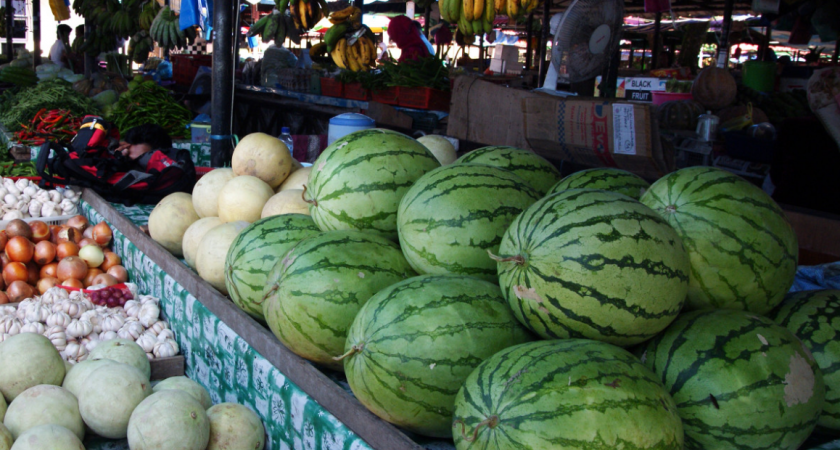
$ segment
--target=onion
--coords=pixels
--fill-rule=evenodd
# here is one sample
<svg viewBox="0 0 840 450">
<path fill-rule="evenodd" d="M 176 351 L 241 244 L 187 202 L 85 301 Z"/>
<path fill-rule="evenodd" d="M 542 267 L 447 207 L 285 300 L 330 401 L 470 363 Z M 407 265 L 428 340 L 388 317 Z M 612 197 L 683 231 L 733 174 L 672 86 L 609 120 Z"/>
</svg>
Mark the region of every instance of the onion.
<svg viewBox="0 0 840 450">
<path fill-rule="evenodd" d="M 105 250 L 104 253 L 104 259 L 103 263 L 99 266 L 102 270 L 107 272 L 110 268 L 117 265 L 121 265 L 121 258 L 115 253 L 111 251 Z"/>
<path fill-rule="evenodd" d="M 9 299 L 12 303 L 16 303 L 26 299 L 34 297 L 36 294 L 36 289 L 24 281 L 19 280 L 10 284 L 6 292 Z"/>
<path fill-rule="evenodd" d="M 11 261 L 8 256 L 5 252 L 0 252 L 0 269 L 5 267 Z"/>
<path fill-rule="evenodd" d="M 29 227 L 31 228 L 32 234 L 31 240 L 36 244 L 42 241 L 49 240 L 51 235 L 50 227 L 46 223 L 42 221 L 33 221 L 29 223 Z"/>
<path fill-rule="evenodd" d="M 37 286 L 38 291 L 42 296 L 49 289 L 58 285 L 59 281 L 57 278 L 51 277 L 42 278 L 38 281 Z"/>
<path fill-rule="evenodd" d="M 41 267 L 39 274 L 41 278 L 57 278 L 57 270 L 58 262 L 53 262 L 48 264 Z"/>
<path fill-rule="evenodd" d="M 40 278 L 40 272 L 39 267 L 35 262 L 26 263 L 28 274 L 27 282 L 32 285 L 35 286 Z"/>
<path fill-rule="evenodd" d="M 21 262 L 25 263 L 31 261 L 34 254 L 35 248 L 34 244 L 25 237 L 21 236 L 15 236 L 10 239 L 6 245 L 5 250 L 11 261 Z"/>
<path fill-rule="evenodd" d="M 107 269 L 106 273 L 114 277 L 118 282 L 123 283 L 127 282 L 128 278 L 128 274 L 126 269 L 121 265 L 116 265 Z"/>
<path fill-rule="evenodd" d="M 31 228 L 26 222 L 21 219 L 15 219 L 6 224 L 6 233 L 9 238 L 17 236 L 21 236 L 27 239 L 31 238 L 33 234 Z"/>
<path fill-rule="evenodd" d="M 79 252 L 79 257 L 83 259 L 88 265 L 88 267 L 94 268 L 100 266 L 104 260 L 104 255 L 102 250 L 99 246 L 95 245 L 88 245 L 81 248 Z"/>
<path fill-rule="evenodd" d="M 78 245 L 73 242 L 68 241 L 64 241 L 59 243 L 56 247 L 56 256 L 59 261 L 65 258 L 72 256 L 78 256 L 79 250 Z"/>
<path fill-rule="evenodd" d="M 89 222 L 84 216 L 80 215 L 76 215 L 68 220 L 66 224 L 67 225 L 76 229 L 80 231 L 84 231 L 88 226 Z"/>
<path fill-rule="evenodd" d="M 58 242 L 68 241 L 72 242 L 77 243 L 82 239 L 82 233 L 78 230 L 72 227 L 65 225 L 64 224 L 58 234 Z"/>
<path fill-rule="evenodd" d="M 116 278 L 106 273 L 103 273 L 96 276 L 93 280 L 93 285 L 98 285 L 102 284 L 106 286 L 111 286 L 117 284 L 118 282 Z"/>
<path fill-rule="evenodd" d="M 88 269 L 87 262 L 76 256 L 71 256 L 61 260 L 58 264 L 57 271 L 57 278 L 63 283 L 65 280 L 70 279 L 81 280 L 87 275 Z"/>
<path fill-rule="evenodd" d="M 0 231 L 0 248 L 4 248 L 8 241 L 8 237 L 5 230 L 1 230 L 3 231 Z"/>
<path fill-rule="evenodd" d="M 60 282 L 60 285 L 63 286 L 75 288 L 79 289 L 83 289 L 84 287 L 83 282 L 77 279 L 70 278 Z"/>
<path fill-rule="evenodd" d="M 4 281 L 8 286 L 15 281 L 22 281 L 26 282 L 29 277 L 29 273 L 26 264 L 19 262 L 11 262 L 3 269 L 2 273 Z"/>
<path fill-rule="evenodd" d="M 90 268 L 85 276 L 82 281 L 85 287 L 93 286 L 93 280 L 99 275 L 104 273 L 103 271 L 97 268 Z"/>
<path fill-rule="evenodd" d="M 48 264 L 54 261 L 56 256 L 56 246 L 49 241 L 46 240 L 39 242 L 35 245 L 34 260 L 38 265 L 43 266 Z"/>
<path fill-rule="evenodd" d="M 83 238 L 90 239 L 92 240 L 93 238 L 93 227 L 87 227 L 83 232 Z"/>
<path fill-rule="evenodd" d="M 5 292 L 1 291 L 0 292 L 0 304 L 4 304 L 9 303 L 9 299 Z"/>
<path fill-rule="evenodd" d="M 91 238 L 84 238 L 79 241 L 78 246 L 81 248 L 86 247 L 84 246 L 94 245 L 98 247 L 100 246 Z"/>
<path fill-rule="evenodd" d="M 62 227 L 58 225 L 50 225 L 50 232 L 51 230 L 50 240 L 52 243 L 57 245 L 59 242 L 59 231 L 60 233 Z"/>
<path fill-rule="evenodd" d="M 110 243 L 112 236 L 112 231 L 105 221 L 103 221 L 94 226 L 93 234 L 93 238 L 100 246 L 104 246 Z"/>
</svg>

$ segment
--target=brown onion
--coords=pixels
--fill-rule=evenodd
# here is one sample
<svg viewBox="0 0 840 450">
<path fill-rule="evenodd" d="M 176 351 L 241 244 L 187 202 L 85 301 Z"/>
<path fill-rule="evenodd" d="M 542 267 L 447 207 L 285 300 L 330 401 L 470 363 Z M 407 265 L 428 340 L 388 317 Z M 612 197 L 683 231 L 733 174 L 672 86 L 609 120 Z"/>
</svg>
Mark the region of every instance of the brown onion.
<svg viewBox="0 0 840 450">
<path fill-rule="evenodd" d="M 39 275 L 40 275 L 40 278 L 57 278 L 57 269 L 58 263 L 54 262 L 41 267 Z"/>
<path fill-rule="evenodd" d="M 77 256 L 70 256 L 59 261 L 57 269 L 57 278 L 63 282 L 68 279 L 82 280 L 87 275 L 88 269 L 87 263 Z"/>
<path fill-rule="evenodd" d="M 5 248 L 5 246 L 8 241 L 8 237 L 5 230 L 1 230 L 3 231 L 0 231 L 0 248 Z"/>
<path fill-rule="evenodd" d="M 72 242 L 77 243 L 82 239 L 82 232 L 70 226 L 64 225 L 61 229 L 58 234 L 58 242 L 68 241 Z"/>
<path fill-rule="evenodd" d="M 15 281 L 27 281 L 29 277 L 29 273 L 26 264 L 19 262 L 10 262 L 2 271 L 4 282 L 8 285 Z"/>
<path fill-rule="evenodd" d="M 0 304 L 4 304 L 9 303 L 9 299 L 5 292 L 1 291 L 0 292 Z"/>
<path fill-rule="evenodd" d="M 82 238 L 78 243 L 78 245 L 80 249 L 86 246 L 90 245 L 94 245 L 98 247 L 101 247 L 91 238 Z"/>
<path fill-rule="evenodd" d="M 40 269 L 38 265 L 34 262 L 26 263 L 28 274 L 27 282 L 32 285 L 36 285 L 40 277 Z"/>
<path fill-rule="evenodd" d="M 52 277 L 42 278 L 38 281 L 36 286 L 40 294 L 43 295 L 46 291 L 55 286 L 59 284 L 59 279 Z"/>
<path fill-rule="evenodd" d="M 15 236 L 10 239 L 5 247 L 5 251 L 11 261 L 23 262 L 24 263 L 31 261 L 34 255 L 35 247 L 31 241 L 25 237 L 21 236 Z"/>
<path fill-rule="evenodd" d="M 59 232 L 61 231 L 62 227 L 58 225 L 50 225 L 50 229 L 51 233 L 50 236 L 50 240 L 52 243 L 57 245 L 59 242 Z"/>
<path fill-rule="evenodd" d="M 87 227 L 83 232 L 83 238 L 91 239 L 92 241 L 93 237 L 93 227 Z"/>
<path fill-rule="evenodd" d="M 79 247 L 76 243 L 68 241 L 64 241 L 59 243 L 56 247 L 56 256 L 59 261 L 67 257 L 73 256 L 77 256 L 79 251 Z"/>
<path fill-rule="evenodd" d="M 60 283 L 61 286 L 72 287 L 72 288 L 83 289 L 84 287 L 83 282 L 77 279 L 70 278 L 62 281 Z"/>
<path fill-rule="evenodd" d="M 41 241 L 36 244 L 35 249 L 34 256 L 34 260 L 37 264 L 42 266 L 50 263 L 54 261 L 56 256 L 56 246 L 49 241 Z"/>
<path fill-rule="evenodd" d="M 24 281 L 19 280 L 10 284 L 6 292 L 10 301 L 16 303 L 35 296 L 37 292 L 35 288 Z"/>
<path fill-rule="evenodd" d="M 11 262 L 11 261 L 8 256 L 4 253 L 6 252 L 0 252 L 0 269 L 5 268 L 6 265 Z"/>
<path fill-rule="evenodd" d="M 87 273 L 83 280 L 82 280 L 85 287 L 88 287 L 94 284 L 93 281 L 97 276 L 104 273 L 103 271 L 97 268 L 90 268 Z"/>
<path fill-rule="evenodd" d="M 93 238 L 100 246 L 104 246 L 110 243 L 112 236 L 112 231 L 105 221 L 103 221 L 94 226 L 93 234 Z"/>
<path fill-rule="evenodd" d="M 114 265 L 107 270 L 106 273 L 114 277 L 119 283 L 124 283 L 128 281 L 128 274 L 126 269 L 121 265 Z"/>
<path fill-rule="evenodd" d="M 6 224 L 6 233 L 9 238 L 17 236 L 21 236 L 27 239 L 31 238 L 33 233 L 30 227 L 26 222 L 21 219 L 15 219 Z"/>
<path fill-rule="evenodd" d="M 113 276 L 106 273 L 103 273 L 96 276 L 93 280 L 92 285 L 101 285 L 110 286 L 114 285 L 118 283 L 117 279 Z"/>
<path fill-rule="evenodd" d="M 31 240 L 35 243 L 47 240 L 50 238 L 51 233 L 49 225 L 42 221 L 33 221 L 28 224 L 32 232 Z"/>
<path fill-rule="evenodd" d="M 117 265 L 121 265 L 121 258 L 115 252 L 105 250 L 104 253 L 104 259 L 103 263 L 99 266 L 102 270 L 107 272 L 110 268 Z"/>
<path fill-rule="evenodd" d="M 88 227 L 89 221 L 82 215 L 76 215 L 68 220 L 65 224 L 76 229 L 82 232 Z"/>
</svg>

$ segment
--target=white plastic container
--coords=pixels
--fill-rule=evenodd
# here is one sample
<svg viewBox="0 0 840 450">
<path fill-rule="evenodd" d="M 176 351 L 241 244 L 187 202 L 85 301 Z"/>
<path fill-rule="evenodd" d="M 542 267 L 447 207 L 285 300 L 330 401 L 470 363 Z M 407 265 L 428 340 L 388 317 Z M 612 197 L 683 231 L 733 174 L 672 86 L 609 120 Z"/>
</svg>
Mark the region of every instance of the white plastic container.
<svg viewBox="0 0 840 450">
<path fill-rule="evenodd" d="M 356 113 L 345 113 L 331 118 L 329 122 L 328 141 L 328 145 L 341 138 L 353 132 L 373 128 L 375 127 L 375 122 L 371 117 Z"/>
</svg>

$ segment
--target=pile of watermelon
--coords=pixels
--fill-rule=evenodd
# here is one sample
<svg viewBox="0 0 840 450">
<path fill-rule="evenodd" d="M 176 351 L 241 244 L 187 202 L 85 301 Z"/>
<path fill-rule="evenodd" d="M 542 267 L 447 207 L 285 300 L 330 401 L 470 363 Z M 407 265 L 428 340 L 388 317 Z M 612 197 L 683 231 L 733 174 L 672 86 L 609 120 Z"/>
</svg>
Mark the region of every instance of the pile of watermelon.
<svg viewBox="0 0 840 450">
<path fill-rule="evenodd" d="M 840 291 L 789 294 L 797 264 L 797 237 L 778 206 L 764 192 L 738 177 L 714 168 L 685 168 L 650 184 L 635 175 L 616 169 L 592 169 L 562 178 L 552 164 L 532 152 L 508 147 L 488 147 L 471 152 L 443 167 L 422 144 L 397 132 L 376 129 L 357 132 L 336 141 L 315 161 L 304 194 L 311 214 L 266 217 L 242 231 L 227 255 L 226 284 L 238 306 L 261 321 L 292 351 L 324 369 L 343 371 L 356 398 L 374 414 L 415 434 L 453 439 L 457 449 L 797 449 L 812 435 L 840 434 Z"/>
</svg>

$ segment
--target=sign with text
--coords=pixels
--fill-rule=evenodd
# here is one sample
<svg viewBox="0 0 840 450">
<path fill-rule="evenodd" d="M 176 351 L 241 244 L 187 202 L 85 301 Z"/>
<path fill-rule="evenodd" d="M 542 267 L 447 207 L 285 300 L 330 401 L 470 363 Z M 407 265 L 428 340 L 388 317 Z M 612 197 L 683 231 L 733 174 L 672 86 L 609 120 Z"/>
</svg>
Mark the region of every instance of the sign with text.
<svg viewBox="0 0 840 450">
<path fill-rule="evenodd" d="M 623 98 L 627 100 L 646 102 L 652 102 L 652 92 L 657 91 L 665 91 L 665 85 L 667 80 L 649 77 L 629 77 L 619 81 L 619 90 L 624 92 Z"/>
</svg>

